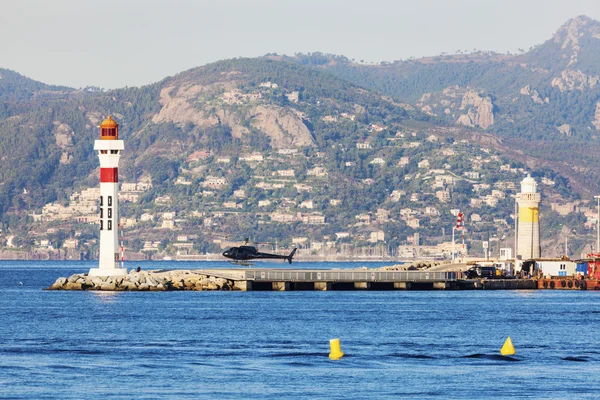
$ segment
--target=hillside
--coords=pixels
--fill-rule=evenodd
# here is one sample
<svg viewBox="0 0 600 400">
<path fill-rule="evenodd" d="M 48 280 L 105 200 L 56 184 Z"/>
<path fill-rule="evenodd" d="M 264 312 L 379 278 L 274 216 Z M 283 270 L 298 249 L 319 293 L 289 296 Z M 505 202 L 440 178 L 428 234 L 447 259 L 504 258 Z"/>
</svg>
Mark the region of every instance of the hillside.
<svg viewBox="0 0 600 400">
<path fill-rule="evenodd" d="M 11 70 L 0 68 L 0 98 L 3 107 L 0 112 L 4 116 L 11 108 L 11 106 L 18 102 L 30 100 L 35 97 L 49 97 L 58 95 L 72 91 L 70 88 L 48 85 L 33 80 L 23 76 Z"/>
<path fill-rule="evenodd" d="M 548 166 L 571 179 L 574 189 L 587 197 L 600 190 L 598 170 L 592 167 L 599 162 L 600 126 L 600 22 L 581 16 L 566 22 L 551 39 L 525 53 L 517 55 L 504 55 L 482 52 L 459 54 L 373 65 L 355 64 L 344 57 L 319 54 L 298 55 L 284 59 L 327 71 L 365 88 L 377 91 L 402 102 L 407 102 L 430 115 L 441 118 L 450 123 L 479 128 L 498 135 L 508 147 L 520 150 L 536 158 L 550 162 Z"/>
<path fill-rule="evenodd" d="M 514 142 L 494 130 L 500 115 L 484 130 L 479 125 L 457 124 L 418 96 L 421 103 L 360 87 L 330 73 L 344 63 L 329 59 L 327 68 L 317 68 L 279 57 L 269 57 L 227 60 L 186 71 L 149 86 L 104 92 L 50 87 L 24 78 L 17 81 L 21 88 L 6 93 L 16 93 L 0 122 L 0 217 L 2 232 L 0 243 L 8 248 L 46 250 L 63 247 L 93 255 L 97 248 L 96 208 L 93 188 L 98 186 L 98 163 L 93 148 L 99 122 L 110 112 L 119 122 L 126 149 L 120 168 L 123 196 L 123 224 L 129 252 L 150 255 L 199 254 L 244 238 L 330 251 L 383 248 L 411 250 L 416 244 L 435 245 L 449 240 L 457 208 L 469 215 L 469 243 L 481 253 L 481 241 L 495 236 L 497 242 L 511 235 L 513 201 L 510 197 L 525 174 L 531 172 L 543 189 L 545 216 L 552 229 L 543 233 L 551 241 L 559 224 L 573 226 L 582 234 L 593 234 L 583 218 L 550 210 L 550 204 L 576 204 L 582 212 L 591 206 L 578 202 L 573 183 L 581 184 L 584 174 L 563 174 L 552 161 L 512 146 Z M 494 97 L 470 89 L 460 93 L 470 107 L 495 109 Z M 571 241 L 573 246 L 582 246 L 585 239 Z M 474 113 L 474 121 L 484 121 Z"/>
</svg>

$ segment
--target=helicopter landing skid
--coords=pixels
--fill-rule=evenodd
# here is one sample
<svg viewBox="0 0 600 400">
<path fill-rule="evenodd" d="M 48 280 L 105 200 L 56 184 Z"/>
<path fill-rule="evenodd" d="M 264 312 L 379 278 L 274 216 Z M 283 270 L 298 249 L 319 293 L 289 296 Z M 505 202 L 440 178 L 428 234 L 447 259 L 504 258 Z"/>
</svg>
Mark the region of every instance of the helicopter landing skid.
<svg viewBox="0 0 600 400">
<path fill-rule="evenodd" d="M 233 260 L 228 260 L 227 262 L 235 265 L 249 267 L 253 265 L 253 263 L 249 261 Z"/>
</svg>

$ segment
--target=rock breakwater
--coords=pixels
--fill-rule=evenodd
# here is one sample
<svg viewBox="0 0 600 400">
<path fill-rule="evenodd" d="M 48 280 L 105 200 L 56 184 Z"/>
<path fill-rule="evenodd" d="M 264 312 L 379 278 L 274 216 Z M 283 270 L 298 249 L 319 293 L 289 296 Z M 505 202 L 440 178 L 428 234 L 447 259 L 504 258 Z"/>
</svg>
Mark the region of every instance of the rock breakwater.
<svg viewBox="0 0 600 400">
<path fill-rule="evenodd" d="M 131 270 L 128 275 L 108 277 L 89 276 L 85 274 L 74 274 L 67 278 L 63 277 L 57 279 L 47 290 L 82 290 L 105 291 L 166 291 L 189 290 L 193 291 L 214 290 L 239 290 L 235 286 L 235 281 L 223 278 L 204 274 L 200 271 L 186 270 L 162 271 L 164 270 L 142 271 Z"/>
<path fill-rule="evenodd" d="M 396 265 L 380 267 L 379 269 L 389 271 L 415 271 L 426 270 L 440 265 L 440 263 L 431 261 L 425 261 L 423 262 L 416 262 L 409 264 L 396 264 Z"/>
</svg>

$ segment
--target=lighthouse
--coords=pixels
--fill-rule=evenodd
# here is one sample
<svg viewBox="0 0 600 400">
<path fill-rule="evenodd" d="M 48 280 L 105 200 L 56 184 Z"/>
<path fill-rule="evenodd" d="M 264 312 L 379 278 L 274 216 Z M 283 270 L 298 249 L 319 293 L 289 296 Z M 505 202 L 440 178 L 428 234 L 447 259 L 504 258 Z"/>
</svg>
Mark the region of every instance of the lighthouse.
<svg viewBox="0 0 600 400">
<path fill-rule="evenodd" d="M 118 166 L 121 153 L 124 148 L 124 142 L 118 138 L 118 124 L 109 116 L 100 124 L 100 139 L 95 141 L 94 150 L 98 152 L 100 164 L 100 220 L 100 236 L 99 267 L 90 269 L 89 276 L 110 276 L 125 275 L 127 272 L 125 268 L 119 268 L 119 249 L 118 242 L 119 224 L 118 201 Z"/>
<path fill-rule="evenodd" d="M 521 193 L 519 193 L 517 198 L 518 206 L 518 255 L 521 255 L 523 259 L 535 259 L 540 257 L 541 253 L 539 231 L 539 204 L 541 200 L 541 195 L 537 191 L 537 185 L 534 179 L 529 175 L 521 181 Z"/>
</svg>

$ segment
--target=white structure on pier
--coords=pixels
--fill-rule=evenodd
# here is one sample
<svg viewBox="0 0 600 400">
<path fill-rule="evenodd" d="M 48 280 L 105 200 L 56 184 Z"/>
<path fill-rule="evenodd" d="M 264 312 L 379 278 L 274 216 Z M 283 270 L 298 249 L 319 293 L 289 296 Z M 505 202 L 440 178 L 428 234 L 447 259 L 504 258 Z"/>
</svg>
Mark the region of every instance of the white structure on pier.
<svg viewBox="0 0 600 400">
<path fill-rule="evenodd" d="M 119 224 L 118 201 L 118 167 L 120 154 L 124 147 L 123 141 L 118 139 L 118 125 L 109 115 L 100 126 L 100 140 L 96 140 L 94 148 L 98 153 L 100 164 L 100 237 L 99 268 L 91 268 L 89 274 L 91 276 L 114 276 L 127 274 L 127 270 L 119 267 L 119 247 L 118 242 Z"/>
<path fill-rule="evenodd" d="M 517 250 L 522 259 L 533 259 L 540 258 L 541 254 L 539 231 L 539 204 L 541 200 L 541 195 L 537 191 L 537 185 L 534 179 L 529 174 L 521 183 L 521 193 L 519 193 L 517 198 L 518 206 L 518 246 Z"/>
</svg>

